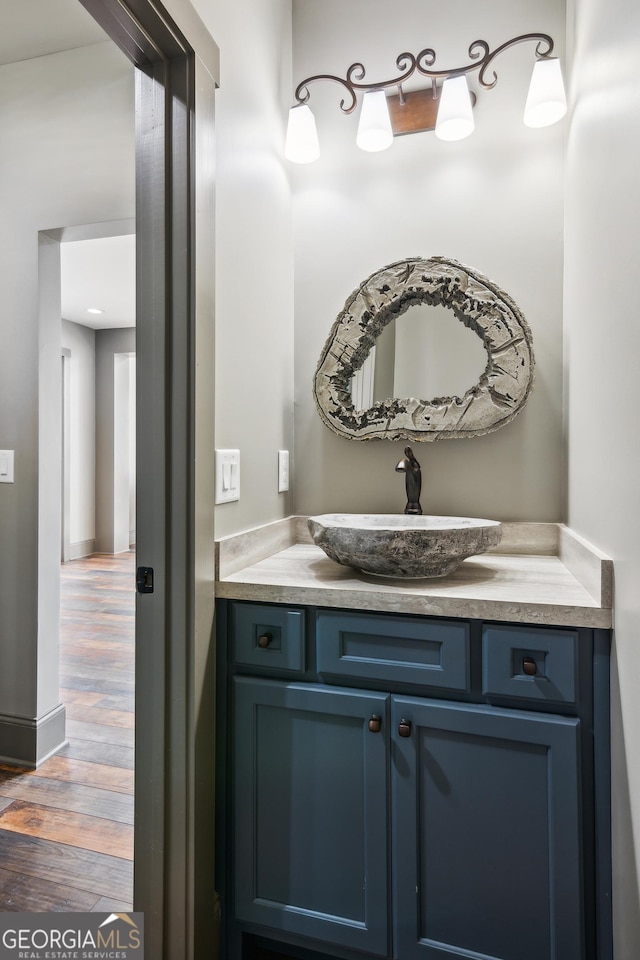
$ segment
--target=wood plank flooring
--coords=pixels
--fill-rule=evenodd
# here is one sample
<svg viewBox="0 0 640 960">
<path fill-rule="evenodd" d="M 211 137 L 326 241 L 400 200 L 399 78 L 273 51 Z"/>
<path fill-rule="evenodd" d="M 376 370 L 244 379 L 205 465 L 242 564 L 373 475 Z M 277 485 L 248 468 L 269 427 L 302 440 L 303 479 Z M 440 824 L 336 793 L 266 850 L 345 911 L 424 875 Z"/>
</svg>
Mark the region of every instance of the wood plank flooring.
<svg viewBox="0 0 640 960">
<path fill-rule="evenodd" d="M 102 555 L 66 563 L 61 568 L 61 699 L 66 708 L 68 745 L 34 771 L 0 765 L 0 911 L 52 912 L 129 911 L 133 908 L 134 622 L 134 552 L 114 556 Z"/>
</svg>

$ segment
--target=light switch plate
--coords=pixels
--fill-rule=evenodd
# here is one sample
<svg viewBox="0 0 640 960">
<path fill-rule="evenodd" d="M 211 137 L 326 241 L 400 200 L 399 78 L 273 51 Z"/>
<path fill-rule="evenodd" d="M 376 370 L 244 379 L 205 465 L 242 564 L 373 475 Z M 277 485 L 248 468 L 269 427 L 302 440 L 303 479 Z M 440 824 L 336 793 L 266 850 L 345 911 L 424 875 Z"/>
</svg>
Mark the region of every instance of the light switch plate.
<svg viewBox="0 0 640 960">
<path fill-rule="evenodd" d="M 218 504 L 240 500 L 240 450 L 215 450 L 215 503 Z"/>
<path fill-rule="evenodd" d="M 278 450 L 278 492 L 285 492 L 289 490 L 289 450 Z"/>
<path fill-rule="evenodd" d="M 0 483 L 14 483 L 14 450 L 0 450 Z"/>
</svg>

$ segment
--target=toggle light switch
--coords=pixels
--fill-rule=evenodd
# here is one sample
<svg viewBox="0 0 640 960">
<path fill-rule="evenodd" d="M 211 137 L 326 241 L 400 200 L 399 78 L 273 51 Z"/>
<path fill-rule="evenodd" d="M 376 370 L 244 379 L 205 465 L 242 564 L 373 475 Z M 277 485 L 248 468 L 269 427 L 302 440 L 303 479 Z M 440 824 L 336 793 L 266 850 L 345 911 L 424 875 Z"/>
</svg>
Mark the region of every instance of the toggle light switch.
<svg viewBox="0 0 640 960">
<path fill-rule="evenodd" d="M 215 504 L 236 501 L 240 500 L 240 450 L 215 450 Z"/>
<path fill-rule="evenodd" d="M 14 483 L 14 450 L 0 450 L 0 483 Z"/>
</svg>

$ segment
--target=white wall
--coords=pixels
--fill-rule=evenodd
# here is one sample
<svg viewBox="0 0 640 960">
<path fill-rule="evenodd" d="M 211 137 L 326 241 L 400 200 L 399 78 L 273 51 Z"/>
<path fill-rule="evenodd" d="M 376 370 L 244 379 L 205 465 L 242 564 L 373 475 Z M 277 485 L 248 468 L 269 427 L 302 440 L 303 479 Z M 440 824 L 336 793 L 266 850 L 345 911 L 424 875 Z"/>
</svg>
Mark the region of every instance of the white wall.
<svg viewBox="0 0 640 960">
<path fill-rule="evenodd" d="M 62 319 L 62 346 L 72 351 L 69 363 L 70 386 L 69 395 L 70 419 L 70 544 L 76 545 L 95 540 L 95 331 L 88 327 Z"/>
<path fill-rule="evenodd" d="M 474 136 L 457 143 L 442 143 L 431 132 L 398 138 L 386 153 L 364 154 L 355 145 L 357 114 L 345 118 L 338 109 L 343 90 L 331 83 L 312 85 L 309 104 L 316 115 L 322 152 L 319 162 L 292 169 L 295 219 L 296 413 L 296 512 L 401 510 L 405 502 L 402 481 L 393 471 L 403 445 L 381 441 L 365 443 L 338 438 L 319 420 L 312 398 L 312 381 L 320 350 L 346 298 L 359 283 L 382 265 L 409 256 L 446 255 L 481 270 L 515 299 L 532 328 L 537 367 L 536 385 L 526 409 L 508 426 L 486 437 L 419 445 L 415 453 L 424 468 L 423 503 L 424 512 L 475 515 L 508 520 L 557 520 L 562 518 L 565 473 L 562 428 L 562 299 L 563 133 L 560 126 L 534 131 L 523 126 L 521 117 L 534 58 L 533 43 L 507 51 L 494 63 L 499 79 L 494 91 L 479 91 Z M 495 46 L 522 32 L 550 32 L 561 55 L 564 50 L 565 4 L 550 0 L 515 4 L 508 0 L 484 4 L 459 0 L 440 5 L 434 18 L 432 5 L 419 0 L 406 0 L 398 12 L 385 0 L 294 0 L 294 84 L 315 73 L 344 74 L 351 62 L 362 61 L 371 80 L 394 75 L 396 55 L 406 50 L 416 54 L 425 46 L 435 47 L 442 68 L 467 62 L 467 46 L 479 36 Z"/>
<path fill-rule="evenodd" d="M 640 362 L 640 321 L 635 290 L 640 244 L 638 158 L 640 154 L 640 85 L 638 79 L 638 38 L 640 34 L 640 7 L 632 0 L 573 0 L 570 11 L 575 33 L 572 76 L 573 104 L 567 145 L 565 286 L 567 427 L 569 461 L 568 523 L 612 557 L 615 565 L 615 627 L 612 694 L 612 743 L 615 960 L 636 960 L 640 955 L 640 907 L 639 884 L 640 840 L 640 649 L 638 638 L 640 623 L 640 431 L 638 424 L 638 366 Z"/>
<path fill-rule="evenodd" d="M 241 450 L 241 501 L 216 507 L 216 536 L 222 535 L 288 515 L 292 510 L 292 494 L 277 493 L 277 450 L 293 447 L 293 260 L 290 188 L 283 158 L 284 121 L 291 93 L 291 0 L 194 0 L 194 5 L 221 50 L 221 86 L 216 96 L 216 404 L 215 447 Z"/>
<path fill-rule="evenodd" d="M 0 338 L 0 448 L 15 449 L 16 482 L 0 489 L 0 648 L 3 654 L 0 675 L 0 714 L 32 720 L 59 700 L 54 675 L 37 665 L 48 662 L 38 651 L 39 631 L 57 627 L 57 609 L 41 609 L 38 625 L 38 576 L 44 584 L 56 582 L 60 551 L 60 462 L 39 461 L 39 359 L 52 367 L 43 373 L 54 390 L 51 401 L 60 411 L 60 333 L 55 350 L 47 339 L 46 355 L 40 351 L 38 321 L 38 231 L 65 226 L 130 218 L 135 212 L 134 183 L 133 68 L 110 41 L 89 47 L 0 67 L 0 123 L 4 137 L 0 158 Z M 52 551 L 38 560 L 39 478 L 56 506 L 57 537 L 51 537 Z M 59 282 L 57 313 L 59 323 Z"/>
</svg>

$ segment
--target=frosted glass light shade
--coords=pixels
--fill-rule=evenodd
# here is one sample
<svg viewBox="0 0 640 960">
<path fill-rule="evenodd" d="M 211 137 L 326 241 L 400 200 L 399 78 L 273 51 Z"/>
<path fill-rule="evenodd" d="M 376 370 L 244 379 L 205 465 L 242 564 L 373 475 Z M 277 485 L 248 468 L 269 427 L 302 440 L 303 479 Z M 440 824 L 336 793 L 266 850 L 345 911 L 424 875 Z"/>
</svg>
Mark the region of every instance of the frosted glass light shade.
<svg viewBox="0 0 640 960">
<path fill-rule="evenodd" d="M 393 143 L 393 136 L 387 103 L 386 96 L 383 90 L 365 92 L 362 103 L 356 141 L 358 148 L 370 152 L 377 152 L 388 148 Z"/>
<path fill-rule="evenodd" d="M 460 76 L 447 78 L 443 83 L 441 91 L 435 130 L 436 136 L 440 139 L 449 141 L 460 140 L 470 135 L 474 129 L 474 123 L 472 105 L 466 77 Z"/>
<path fill-rule="evenodd" d="M 561 119 L 566 113 L 567 105 L 560 63 L 557 58 L 536 60 L 532 75 L 524 112 L 523 121 L 528 127 L 542 127 L 550 125 Z"/>
<path fill-rule="evenodd" d="M 320 155 L 319 145 L 314 115 L 306 104 L 301 104 L 290 108 L 287 128 L 285 146 L 285 157 L 292 162 L 303 164 L 315 161 Z"/>
</svg>

